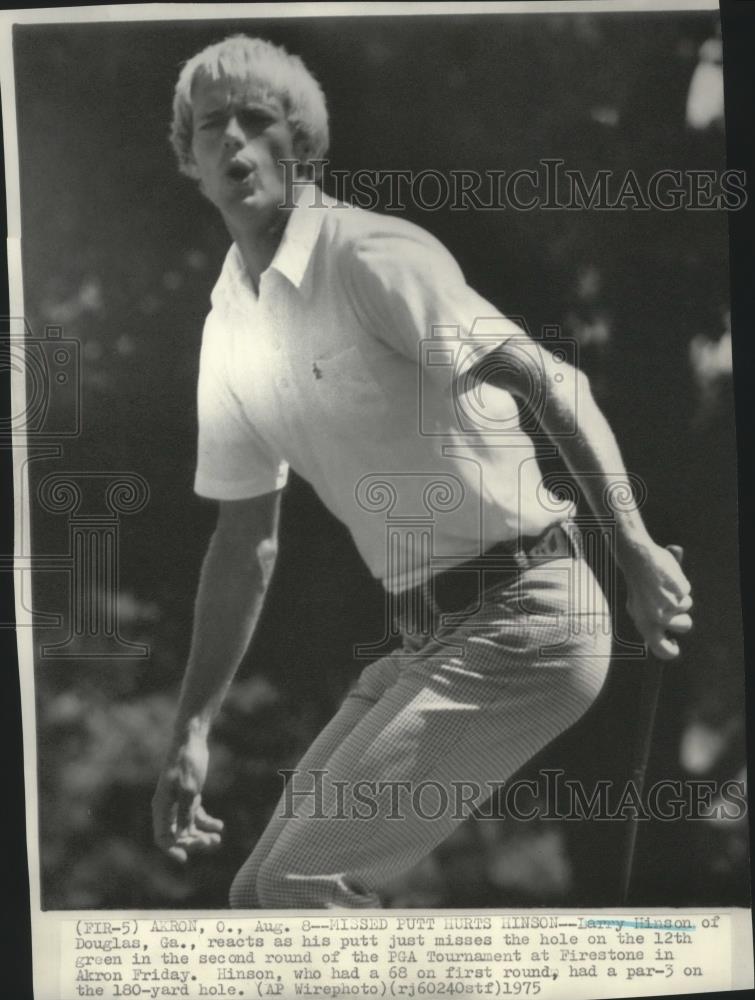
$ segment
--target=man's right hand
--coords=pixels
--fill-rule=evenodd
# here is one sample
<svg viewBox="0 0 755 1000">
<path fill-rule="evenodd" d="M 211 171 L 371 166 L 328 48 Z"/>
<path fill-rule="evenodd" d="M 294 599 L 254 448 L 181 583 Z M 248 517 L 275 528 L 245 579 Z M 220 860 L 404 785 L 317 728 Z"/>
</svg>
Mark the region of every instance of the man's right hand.
<svg viewBox="0 0 755 1000">
<path fill-rule="evenodd" d="M 183 864 L 192 856 L 219 846 L 223 822 L 208 815 L 202 806 L 201 797 L 209 760 L 207 740 L 209 729 L 249 643 L 265 597 L 266 581 L 274 560 L 280 497 L 279 491 L 243 500 L 220 502 L 217 524 L 202 565 L 197 596 L 190 653 L 180 695 L 173 740 L 152 801 L 154 837 L 158 847 Z"/>
<path fill-rule="evenodd" d="M 220 844 L 223 821 L 212 817 L 204 810 L 201 801 L 201 793 L 207 773 L 209 754 L 206 737 L 191 734 L 172 748 L 160 775 L 152 803 L 153 827 L 155 841 L 160 848 L 177 861 L 184 863 L 193 855 L 211 850 Z"/>
</svg>

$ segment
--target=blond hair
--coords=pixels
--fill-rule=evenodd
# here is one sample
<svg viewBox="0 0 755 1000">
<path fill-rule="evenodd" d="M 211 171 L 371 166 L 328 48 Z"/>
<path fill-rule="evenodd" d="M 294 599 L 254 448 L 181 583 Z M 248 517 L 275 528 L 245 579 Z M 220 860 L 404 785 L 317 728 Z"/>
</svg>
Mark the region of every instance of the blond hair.
<svg viewBox="0 0 755 1000">
<path fill-rule="evenodd" d="M 181 70 L 175 89 L 170 137 L 181 171 L 191 176 L 193 123 L 192 89 L 198 77 L 205 76 L 213 81 L 224 79 L 234 82 L 253 83 L 265 96 L 274 96 L 281 104 L 295 140 L 300 143 L 305 162 L 323 157 L 329 146 L 328 115 L 324 95 L 320 86 L 299 57 L 288 53 L 285 49 L 262 39 L 239 34 L 207 47 L 187 61 Z"/>
</svg>

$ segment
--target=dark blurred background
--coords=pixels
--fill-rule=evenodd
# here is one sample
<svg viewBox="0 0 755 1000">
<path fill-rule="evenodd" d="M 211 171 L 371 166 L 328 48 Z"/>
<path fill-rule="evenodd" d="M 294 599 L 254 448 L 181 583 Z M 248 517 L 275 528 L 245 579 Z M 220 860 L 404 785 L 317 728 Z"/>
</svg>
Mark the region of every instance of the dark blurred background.
<svg viewBox="0 0 755 1000">
<path fill-rule="evenodd" d="M 352 647 L 381 637 L 383 598 L 347 538 L 303 481 L 293 478 L 284 497 L 281 555 L 260 627 L 214 732 L 207 806 L 227 822 L 225 849 L 182 871 L 152 847 L 149 804 L 170 727 L 188 645 L 198 569 L 214 522 L 214 505 L 192 495 L 196 429 L 195 390 L 202 319 L 229 240 L 220 220 L 176 168 L 166 139 L 175 76 L 181 63 L 205 45 L 236 31 L 258 34 L 299 53 L 324 86 L 331 114 L 333 168 L 533 170 L 543 157 L 559 157 L 591 178 L 600 168 L 647 178 L 657 169 L 724 169 L 717 20 L 711 13 L 500 17 L 344 18 L 16 27 L 15 33 L 26 315 L 37 337 L 52 323 L 82 345 L 82 434 L 66 442 L 62 458 L 34 458 L 29 467 L 31 496 L 48 473 L 82 470 L 138 472 L 151 487 L 147 507 L 120 522 L 120 620 L 122 636 L 150 647 L 148 659 L 38 661 L 36 674 L 43 907 L 50 908 L 224 907 L 229 881 L 264 827 L 282 787 L 276 769 L 293 766 L 364 665 L 353 660 Z M 406 215 L 438 236 L 457 257 L 470 283 L 504 312 L 525 318 L 532 331 L 558 322 L 578 342 L 580 361 L 622 445 L 628 467 L 647 482 L 646 520 L 656 540 L 683 544 L 695 595 L 695 632 L 684 642 L 683 661 L 667 669 L 648 779 L 744 780 L 744 699 L 736 531 L 736 459 L 731 381 L 726 214 L 712 211 L 425 211 L 409 205 Z M 598 906 L 618 903 L 625 824 L 541 821 L 519 825 L 510 819 L 472 821 L 386 894 L 387 906 Z M 749 899 L 746 821 L 641 824 L 634 904 L 743 906 Z M 569 779 L 626 781 L 636 720 L 639 668 L 618 659 L 602 696 L 586 718 L 529 764 L 523 778 L 543 767 L 561 767 Z M 36 554 L 66 553 L 67 520 L 32 505 L 33 546 Z M 35 578 L 34 608 L 65 615 L 69 604 L 64 575 L 48 571 Z M 37 630 L 36 645 L 65 637 L 52 628 Z M 618 633 L 633 637 L 619 600 Z"/>
</svg>

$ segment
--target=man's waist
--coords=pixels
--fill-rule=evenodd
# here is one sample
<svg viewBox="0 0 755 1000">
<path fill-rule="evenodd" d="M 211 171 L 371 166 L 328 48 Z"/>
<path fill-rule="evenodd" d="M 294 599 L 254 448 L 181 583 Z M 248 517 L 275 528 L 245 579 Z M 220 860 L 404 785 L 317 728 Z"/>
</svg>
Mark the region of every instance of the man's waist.
<svg viewBox="0 0 755 1000">
<path fill-rule="evenodd" d="M 478 606 L 484 593 L 494 587 L 503 587 L 512 584 L 522 572 L 558 559 L 577 559 L 584 556 L 579 528 L 573 520 L 568 519 L 551 525 L 537 536 L 526 536 L 495 544 L 479 557 L 456 563 L 444 569 L 441 562 L 434 561 L 436 572 L 422 583 L 394 594 L 393 615 L 404 637 L 405 644 L 415 642 L 419 636 L 426 638 L 441 614 L 458 612 L 468 607 Z"/>
<path fill-rule="evenodd" d="M 570 519 L 551 525 L 538 536 L 525 536 L 496 544 L 478 558 L 465 561 L 438 571 L 424 584 L 438 608 L 444 611 L 457 610 L 477 598 L 482 590 L 513 581 L 520 572 L 560 558 L 582 558 L 583 552 L 580 531 L 575 522 Z"/>
</svg>

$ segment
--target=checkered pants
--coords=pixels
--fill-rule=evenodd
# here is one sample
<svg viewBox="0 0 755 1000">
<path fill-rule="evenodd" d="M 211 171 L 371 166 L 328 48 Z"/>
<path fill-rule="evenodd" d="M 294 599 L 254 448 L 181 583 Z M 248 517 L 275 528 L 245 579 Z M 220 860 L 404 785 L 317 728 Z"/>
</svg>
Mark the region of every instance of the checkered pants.
<svg viewBox="0 0 755 1000">
<path fill-rule="evenodd" d="M 300 761 L 261 839 L 234 879 L 229 895 L 232 908 L 380 908 L 379 887 L 414 865 L 445 839 L 464 818 L 454 804 L 460 783 L 469 782 L 485 788 L 507 780 L 533 756 L 583 715 L 601 690 L 609 666 L 611 646 L 610 614 L 604 595 L 585 561 L 575 554 L 535 564 L 486 587 L 476 601 L 453 615 L 436 610 L 428 634 L 367 666 L 337 712 Z M 424 782 L 421 802 L 412 796 Z"/>
</svg>

